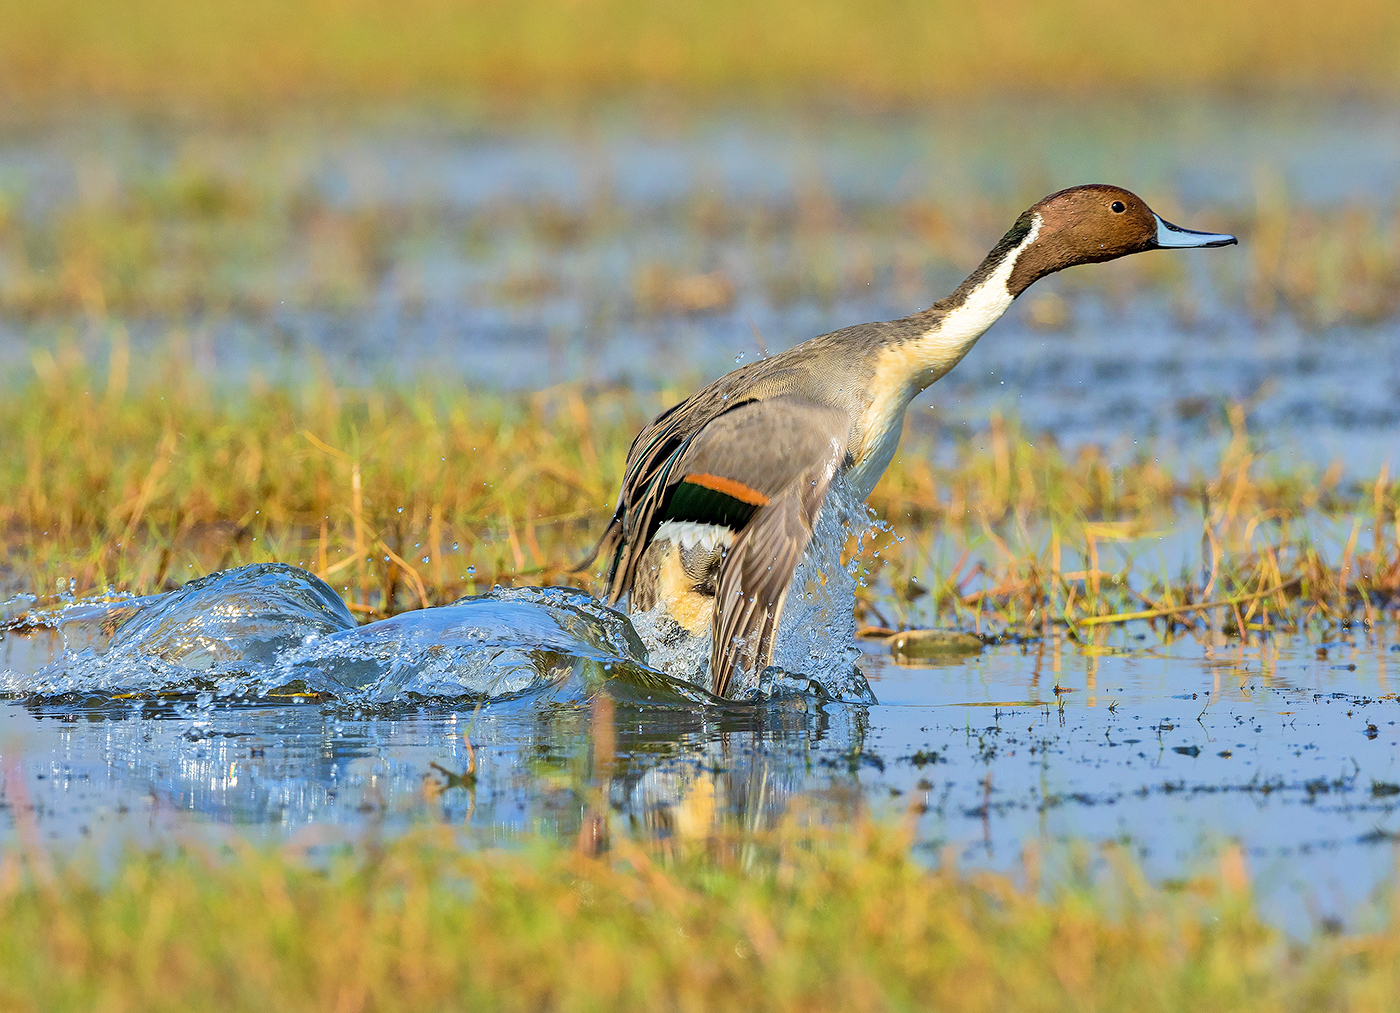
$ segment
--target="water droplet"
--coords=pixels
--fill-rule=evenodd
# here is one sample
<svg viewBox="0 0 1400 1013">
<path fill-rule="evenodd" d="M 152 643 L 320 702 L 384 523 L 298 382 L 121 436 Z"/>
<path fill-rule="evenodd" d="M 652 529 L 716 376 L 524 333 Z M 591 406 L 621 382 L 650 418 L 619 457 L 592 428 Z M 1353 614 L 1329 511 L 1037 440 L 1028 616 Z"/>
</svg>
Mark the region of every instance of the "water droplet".
<svg viewBox="0 0 1400 1013">
<path fill-rule="evenodd" d="M 476 567 L 473 565 L 467 567 L 467 573 L 474 576 L 476 572 Z"/>
</svg>

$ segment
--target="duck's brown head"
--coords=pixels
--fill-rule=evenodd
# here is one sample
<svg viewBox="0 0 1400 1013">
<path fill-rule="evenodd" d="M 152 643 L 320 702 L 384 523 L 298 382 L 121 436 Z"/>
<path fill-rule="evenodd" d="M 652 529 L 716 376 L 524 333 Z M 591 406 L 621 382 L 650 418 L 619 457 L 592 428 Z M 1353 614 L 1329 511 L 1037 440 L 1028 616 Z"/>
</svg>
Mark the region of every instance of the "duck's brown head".
<svg viewBox="0 0 1400 1013">
<path fill-rule="evenodd" d="M 1063 190 L 1042 199 L 1025 212 L 999 246 L 1021 247 L 1006 285 L 1013 298 L 1039 278 L 1071 266 L 1108 261 L 1147 250 L 1170 248 L 1218 247 L 1237 243 L 1235 236 L 1186 230 L 1162 220 L 1137 195 L 1113 185 L 1091 184 Z M 1033 231 L 1035 239 L 1025 244 Z"/>
</svg>

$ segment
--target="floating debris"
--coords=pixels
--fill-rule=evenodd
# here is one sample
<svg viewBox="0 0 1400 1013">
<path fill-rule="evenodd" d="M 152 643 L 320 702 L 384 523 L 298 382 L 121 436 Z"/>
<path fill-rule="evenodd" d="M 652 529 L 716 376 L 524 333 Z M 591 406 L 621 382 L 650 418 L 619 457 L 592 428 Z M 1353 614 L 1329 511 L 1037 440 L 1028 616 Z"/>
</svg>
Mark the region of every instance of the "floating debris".
<svg viewBox="0 0 1400 1013">
<path fill-rule="evenodd" d="M 932 659 L 959 659 L 980 654 L 984 648 L 983 640 L 974 634 L 961 631 L 936 629 L 907 630 L 890 638 L 890 652 L 898 663 L 913 664 Z"/>
</svg>

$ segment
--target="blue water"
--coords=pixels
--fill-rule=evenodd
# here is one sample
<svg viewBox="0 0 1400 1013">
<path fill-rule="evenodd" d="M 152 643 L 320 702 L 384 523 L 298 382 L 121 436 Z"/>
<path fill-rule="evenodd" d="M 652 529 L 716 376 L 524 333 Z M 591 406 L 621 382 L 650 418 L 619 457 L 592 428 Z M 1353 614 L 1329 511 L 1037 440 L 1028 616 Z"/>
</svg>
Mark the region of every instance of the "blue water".
<svg viewBox="0 0 1400 1013">
<path fill-rule="evenodd" d="M 916 808 L 921 851 L 984 867 L 1014 868 L 1029 844 L 1052 862 L 1078 842 L 1124 841 L 1153 877 L 1172 878 L 1209 866 L 1221 844 L 1240 841 L 1269 915 L 1301 930 L 1323 917 L 1357 925 L 1366 899 L 1394 877 L 1400 813 L 1394 623 L 1239 643 L 1202 629 L 1163 643 L 1147 627 L 1112 631 L 1087 649 L 1063 640 L 989 646 L 978 656 L 932 667 L 901 667 L 881 644 L 861 641 L 860 678 L 878 703 L 841 702 L 854 679 L 823 691 L 771 679 L 758 703 L 722 704 L 656 668 L 603 606 L 556 592 L 484 600 L 356 628 L 343 608 L 287 574 L 240 590 L 240 610 L 223 615 L 194 593 L 67 612 L 64 628 L 0 636 L 0 840 L 27 820 L 59 845 L 230 833 L 313 846 L 445 820 L 474 840 L 578 832 L 591 794 L 607 791 L 613 832 L 700 835 L 718 823 L 759 826 L 801 806 L 844 820 L 863 812 L 896 818 Z M 1008 224 L 984 212 L 1089 179 L 1123 183 L 1183 225 L 1217 229 L 1276 192 L 1313 213 L 1392 214 L 1400 187 L 1400 109 L 1365 105 L 1026 106 L 893 116 L 753 110 L 677 119 L 615 108 L 572 121 L 442 121 L 415 114 L 311 123 L 293 115 L 256 129 L 82 120 L 0 130 L 0 193 L 15 222 L 108 205 L 189 165 L 352 211 L 403 214 L 381 269 L 348 307 L 319 296 L 301 245 L 230 266 L 228 303 L 182 313 L 80 318 L 0 314 L 0 370 L 24 374 L 35 350 L 69 342 L 101 371 L 116 325 L 131 335 L 133 374 L 178 360 L 221 384 L 304 379 L 312 370 L 343 384 L 424 380 L 492 391 L 619 383 L 677 395 L 755 355 L 849 323 L 908 314 L 948 292 Z M 984 432 L 994 410 L 1066 445 L 1104 443 L 1115 461 L 1149 450 L 1179 471 L 1211 459 L 1228 435 L 1221 406 L 1244 398 L 1259 448 L 1281 463 L 1373 476 L 1383 461 L 1400 471 L 1400 322 L 1318 325 L 1249 311 L 1250 237 L 1238 248 L 1185 254 L 1166 288 L 1096 287 L 1066 273 L 1033 291 L 1065 301 L 1065 318 L 1044 330 L 1044 303 L 1024 298 L 951 375 L 916 401 L 913 423 L 943 440 Z M 733 282 L 732 299 L 700 312 L 640 309 L 638 282 L 657 265 L 679 277 L 720 272 Z M 931 257 L 901 210 L 926 195 L 931 206 L 969 209 L 947 225 L 966 241 L 946 261 Z M 564 244 L 511 222 L 542 205 L 605 223 Z M 1198 566 L 1199 521 L 1184 522 L 1156 549 L 1167 572 Z M 696 225 L 713 199 L 741 224 L 712 231 Z M 610 727 L 618 760 L 604 773 L 593 758 L 601 729 Z M 515 278 L 550 281 L 525 298 L 505 294 Z M 830 213 L 835 221 L 809 233 L 784 221 Z M 13 249 L 0 249 L 0 287 L 9 283 Z M 447 785 L 473 767 L 474 788 Z"/>
<path fill-rule="evenodd" d="M 471 839 L 500 841 L 531 831 L 568 838 L 578 833 L 594 792 L 608 795 L 611 833 L 703 836 L 718 827 L 765 827 L 799 806 L 845 821 L 861 813 L 896 819 L 916 807 L 919 847 L 970 865 L 1015 869 L 1030 845 L 1052 866 L 1081 842 L 1119 842 L 1159 879 L 1201 869 L 1229 841 L 1241 843 L 1269 915 L 1301 931 L 1321 917 L 1352 923 L 1393 872 L 1400 821 L 1400 707 L 1391 680 L 1400 663 L 1395 631 L 1354 630 L 1324 644 L 1278 637 L 1245 646 L 1208 631 L 1162 643 L 1145 628 L 1104 633 L 1083 647 L 1055 637 L 918 667 L 903 665 L 879 643 L 866 641 L 858 665 L 874 702 L 841 703 L 819 685 L 790 685 L 754 703 L 724 702 L 648 666 L 647 650 L 624 618 L 575 590 L 505 591 L 356 628 L 322 583 L 291 567 L 257 566 L 216 575 L 165 596 L 70 606 L 38 628 L 0 639 L 0 766 L 0 827 L 8 835 L 24 820 L 56 842 L 155 840 L 228 831 L 310 847 L 436 822 L 460 824 Z M 614 743 L 616 761 L 604 769 L 595 761 L 602 721 Z M 472 785 L 449 787 L 448 775 L 471 771 Z"/>
<path fill-rule="evenodd" d="M 242 251 L 219 268 L 220 296 L 211 308 L 122 317 L 137 363 L 180 357 L 220 383 L 325 375 L 341 383 L 433 380 L 492 390 L 621 383 L 678 394 L 757 355 L 854 322 L 907 315 L 949 292 L 1029 201 L 1069 184 L 1105 180 L 1129 186 L 1168 217 L 1197 228 L 1236 229 L 1262 204 L 1333 217 L 1351 215 L 1391 237 L 1400 180 L 1400 108 L 1370 103 L 1008 104 L 881 115 L 795 113 L 783 108 L 665 116 L 620 106 L 571 119 L 434 118 L 418 112 L 313 122 L 292 113 L 253 129 L 84 119 L 0 131 L 0 193 L 16 222 L 123 208 L 125 202 L 192 173 L 264 193 L 283 213 L 265 226 L 267 249 Z M 1283 464 L 1339 460 L 1351 475 L 1399 467 L 1400 317 L 1362 323 L 1258 313 L 1249 298 L 1259 254 L 1247 230 L 1240 248 L 1152 255 L 1175 280 L 1156 288 L 1111 264 L 1079 269 L 1040 282 L 947 378 L 918 401 L 913 423 L 943 437 L 983 430 L 994 409 L 1070 445 L 1106 442 L 1129 454 L 1135 442 L 1197 462 L 1219 450 L 1223 405 L 1248 400 L 1252 425 Z M 298 201 L 388 222 L 374 269 L 318 275 L 319 242 L 334 262 L 340 239 L 280 234 Z M 89 321 L 0 316 L 0 370 L 30 370 L 30 347 L 76 342 L 96 365 L 106 361 L 108 330 Z M 644 282 L 656 271 L 677 279 L 716 272 L 732 284 L 732 295 L 698 311 L 645 307 Z M 1064 301 L 1058 322 L 1044 330 L 1045 299 Z M 172 249 L 189 240 L 185 225 L 169 227 Z M 540 215 L 559 217 L 560 229 L 538 228 Z M 909 209 L 937 208 L 933 226 Z M 13 259 L 0 255 L 0 284 Z"/>
</svg>

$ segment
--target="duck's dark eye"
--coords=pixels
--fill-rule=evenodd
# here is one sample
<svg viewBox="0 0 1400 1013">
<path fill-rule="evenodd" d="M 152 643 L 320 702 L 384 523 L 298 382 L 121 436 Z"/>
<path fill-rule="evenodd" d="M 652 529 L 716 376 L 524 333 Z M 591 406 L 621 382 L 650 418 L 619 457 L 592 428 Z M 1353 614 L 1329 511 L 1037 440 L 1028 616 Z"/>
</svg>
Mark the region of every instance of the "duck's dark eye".
<svg viewBox="0 0 1400 1013">
<path fill-rule="evenodd" d="M 1125 204 L 1120 201 L 1114 201 L 1111 205 L 1111 210 L 1115 213 L 1121 213 L 1125 211 Z"/>
</svg>

